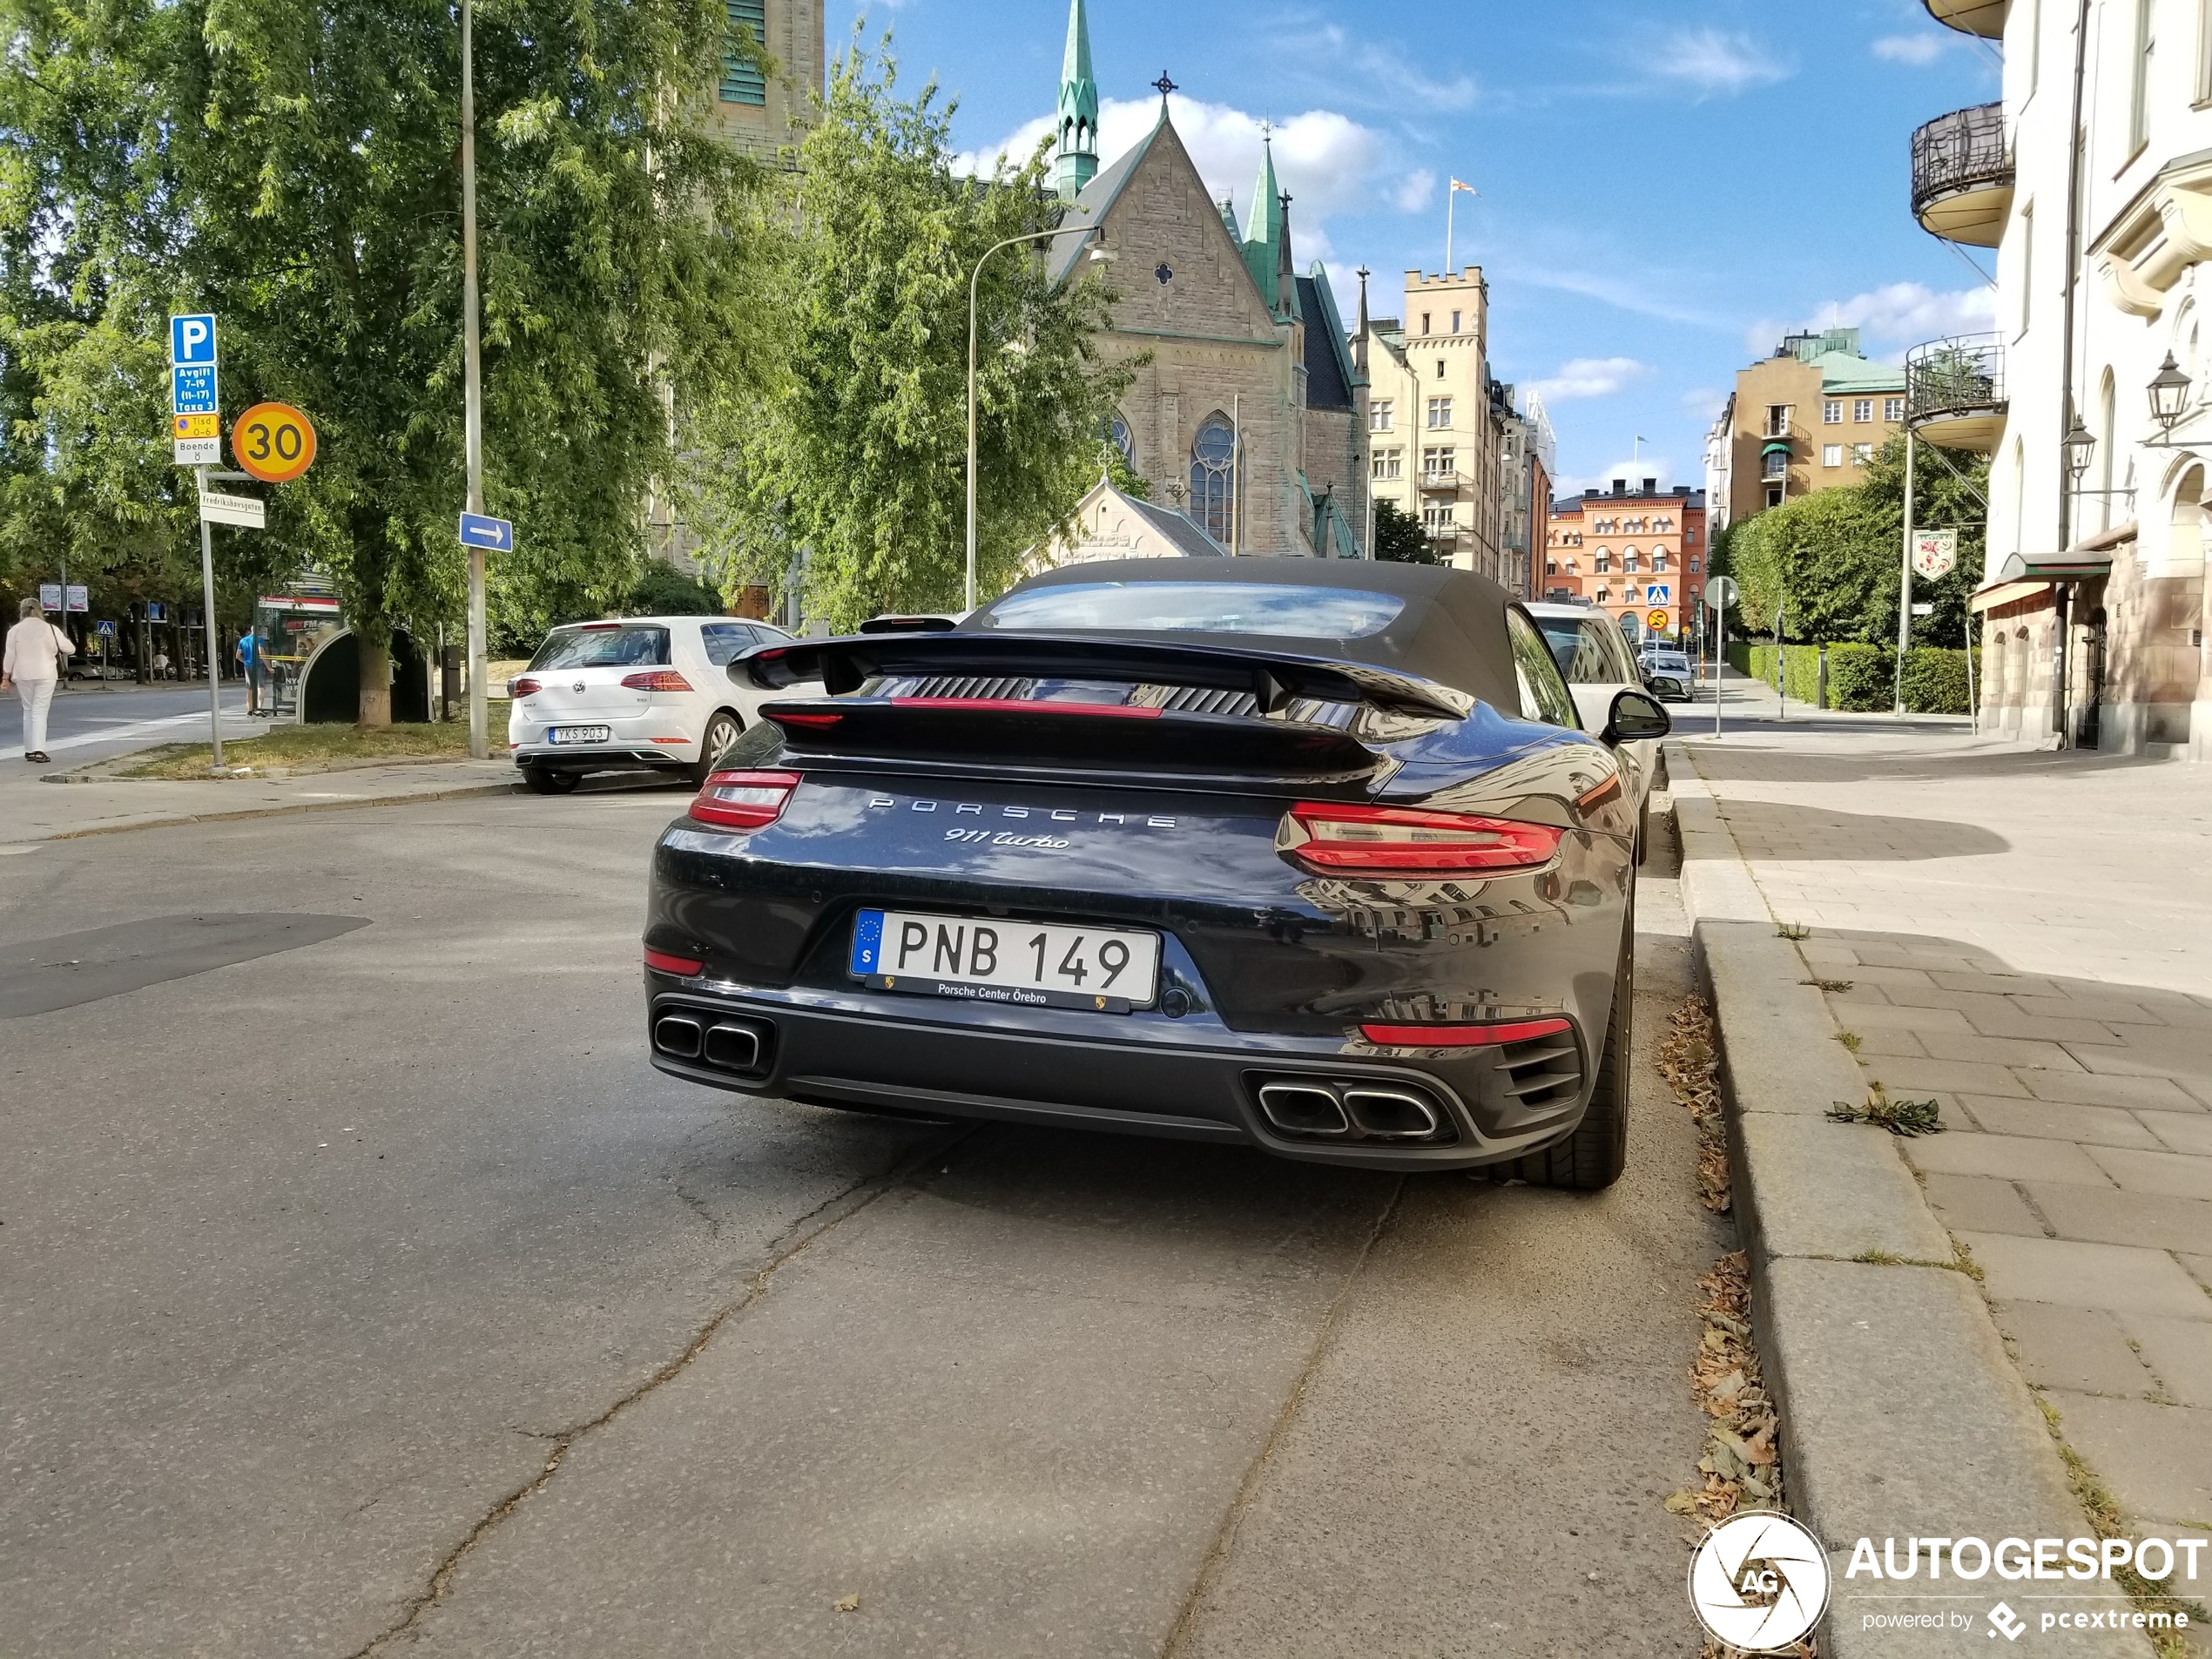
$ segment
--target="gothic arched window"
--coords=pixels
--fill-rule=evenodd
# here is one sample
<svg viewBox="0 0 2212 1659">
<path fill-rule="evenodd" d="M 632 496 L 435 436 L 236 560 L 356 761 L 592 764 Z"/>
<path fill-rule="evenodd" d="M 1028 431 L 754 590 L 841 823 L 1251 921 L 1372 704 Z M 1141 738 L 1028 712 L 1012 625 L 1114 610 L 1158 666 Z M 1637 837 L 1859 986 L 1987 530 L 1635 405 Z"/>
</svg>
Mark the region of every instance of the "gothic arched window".
<svg viewBox="0 0 2212 1659">
<path fill-rule="evenodd" d="M 1201 422 L 1192 445 L 1190 471 L 1190 516 L 1225 546 L 1231 539 L 1232 505 L 1237 489 L 1235 432 L 1227 417 L 1217 410 Z"/>
<path fill-rule="evenodd" d="M 1124 415 L 1117 409 L 1109 417 L 1107 438 L 1120 453 L 1125 464 L 1134 470 L 1135 465 L 1133 433 Z"/>
</svg>

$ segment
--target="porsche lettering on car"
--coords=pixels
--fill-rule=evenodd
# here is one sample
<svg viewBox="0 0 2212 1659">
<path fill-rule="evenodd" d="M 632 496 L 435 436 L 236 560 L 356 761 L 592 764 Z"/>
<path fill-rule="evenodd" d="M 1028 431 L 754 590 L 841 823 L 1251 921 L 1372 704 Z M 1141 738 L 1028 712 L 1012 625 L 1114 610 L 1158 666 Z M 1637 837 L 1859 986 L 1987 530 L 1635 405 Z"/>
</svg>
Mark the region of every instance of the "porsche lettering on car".
<svg viewBox="0 0 2212 1659">
<path fill-rule="evenodd" d="M 1589 1190 L 1617 1178 L 1624 1157 L 1640 788 L 1625 788 L 1622 749 L 1663 735 L 1668 717 L 1641 688 L 1620 691 L 1589 732 L 1540 627 L 1505 590 L 1467 572 L 1407 565 L 1246 557 L 1096 563 L 1036 576 L 952 626 L 767 644 L 730 663 L 732 681 L 769 701 L 655 847 L 644 943 L 652 1063 L 674 1076 L 728 1089 L 880 1113 L 991 1119 L 1241 1143 L 1287 1157 L 1394 1169 L 1489 1166 L 1527 1180 Z"/>
</svg>

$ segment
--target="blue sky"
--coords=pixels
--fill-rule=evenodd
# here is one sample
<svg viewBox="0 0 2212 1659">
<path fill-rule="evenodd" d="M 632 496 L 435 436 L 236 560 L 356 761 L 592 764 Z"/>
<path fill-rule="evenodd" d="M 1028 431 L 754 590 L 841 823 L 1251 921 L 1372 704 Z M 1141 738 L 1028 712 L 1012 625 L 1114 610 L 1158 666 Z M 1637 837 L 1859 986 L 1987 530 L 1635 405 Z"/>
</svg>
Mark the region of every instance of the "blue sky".
<svg viewBox="0 0 2212 1659">
<path fill-rule="evenodd" d="M 1455 175 L 1481 192 L 1457 197 L 1454 262 L 1482 264 L 1491 281 L 1493 371 L 1542 390 L 1559 435 L 1562 490 L 1624 472 L 1640 436 L 1644 472 L 1701 483 L 1703 433 L 1735 372 L 1796 324 L 1858 323 L 1870 354 L 1893 359 L 1919 340 L 1986 325 L 1989 293 L 1962 256 L 1920 231 L 1908 212 L 1907 143 L 1911 128 L 1940 112 L 1999 96 L 1994 49 L 1933 24 L 1917 0 L 1671 0 L 1664 5 L 1564 0 L 1313 5 L 1192 0 L 1089 0 L 1094 64 L 1105 106 L 1103 160 L 1149 123 L 1163 68 L 1177 81 L 1176 121 L 1215 192 L 1233 189 L 1241 215 L 1251 191 L 1262 118 L 1271 118 L 1301 263 L 1325 257 L 1348 318 L 1363 261 L 1379 314 L 1399 312 L 1405 269 L 1445 265 L 1446 179 Z M 986 156 L 1049 126 L 1066 30 L 1066 0 L 903 0 L 863 9 L 871 44 L 888 27 L 906 91 L 932 75 L 958 100 L 958 141 Z M 858 11 L 830 6 L 826 21 L 835 49 Z"/>
</svg>

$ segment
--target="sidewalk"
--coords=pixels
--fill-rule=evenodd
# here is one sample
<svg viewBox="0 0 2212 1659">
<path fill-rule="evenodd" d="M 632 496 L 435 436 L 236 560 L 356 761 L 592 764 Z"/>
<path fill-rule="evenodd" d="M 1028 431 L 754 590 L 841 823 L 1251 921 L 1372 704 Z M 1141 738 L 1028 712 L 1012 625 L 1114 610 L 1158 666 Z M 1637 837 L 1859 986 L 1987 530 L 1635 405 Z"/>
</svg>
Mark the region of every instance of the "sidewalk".
<svg viewBox="0 0 2212 1659">
<path fill-rule="evenodd" d="M 2138 1529 L 2204 1531 L 2212 1521 L 2212 770 L 2080 754 L 2015 752 L 1949 725 L 1791 712 L 1787 723 L 1745 718 L 1760 689 L 1730 685 L 1727 736 L 1683 718 L 1677 749 L 1704 779 L 1774 920 L 1812 929 L 1798 948 L 1865 1076 L 1896 1098 L 1937 1099 L 1949 1133 L 1900 1143 L 1934 1214 L 1985 1270 L 1984 1291 L 2020 1372 Z"/>
<path fill-rule="evenodd" d="M 0 793 L 0 848 L 71 836 L 233 815 L 427 799 L 452 794 L 509 791 L 516 786 L 516 768 L 509 759 L 381 765 L 304 775 L 280 780 L 258 779 L 197 781 L 110 780 L 63 785 L 29 779 Z"/>
</svg>

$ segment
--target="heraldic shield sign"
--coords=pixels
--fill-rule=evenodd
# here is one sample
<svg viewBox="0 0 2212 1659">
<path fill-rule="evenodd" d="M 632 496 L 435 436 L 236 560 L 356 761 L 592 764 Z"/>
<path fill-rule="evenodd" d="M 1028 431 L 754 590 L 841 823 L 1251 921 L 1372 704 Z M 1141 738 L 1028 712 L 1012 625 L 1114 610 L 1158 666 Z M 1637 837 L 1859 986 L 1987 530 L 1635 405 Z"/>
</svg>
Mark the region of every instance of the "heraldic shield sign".
<svg viewBox="0 0 2212 1659">
<path fill-rule="evenodd" d="M 1950 573 L 1956 564 L 1958 532 L 1954 529 L 1916 530 L 1912 536 L 1912 566 L 1915 574 L 1931 581 Z"/>
</svg>

